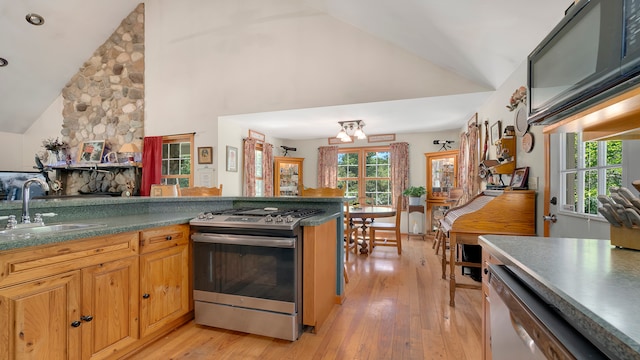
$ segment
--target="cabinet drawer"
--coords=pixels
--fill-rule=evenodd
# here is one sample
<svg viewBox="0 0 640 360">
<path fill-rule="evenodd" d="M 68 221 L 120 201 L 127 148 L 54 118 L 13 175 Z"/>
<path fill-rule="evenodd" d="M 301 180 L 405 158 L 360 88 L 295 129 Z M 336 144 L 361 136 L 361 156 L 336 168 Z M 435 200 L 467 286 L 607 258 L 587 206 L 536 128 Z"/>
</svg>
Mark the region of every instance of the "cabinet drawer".
<svg viewBox="0 0 640 360">
<path fill-rule="evenodd" d="M 161 227 L 142 231 L 140 233 L 140 253 L 146 253 L 175 246 L 187 244 L 189 239 L 189 231 L 190 227 L 187 225 L 175 225 L 171 226 Z"/>
<path fill-rule="evenodd" d="M 61 243 L 4 251 L 0 253 L 0 287 L 56 274 L 130 256 L 137 255 L 139 238 L 138 232 L 124 233 L 69 241 Z"/>
</svg>

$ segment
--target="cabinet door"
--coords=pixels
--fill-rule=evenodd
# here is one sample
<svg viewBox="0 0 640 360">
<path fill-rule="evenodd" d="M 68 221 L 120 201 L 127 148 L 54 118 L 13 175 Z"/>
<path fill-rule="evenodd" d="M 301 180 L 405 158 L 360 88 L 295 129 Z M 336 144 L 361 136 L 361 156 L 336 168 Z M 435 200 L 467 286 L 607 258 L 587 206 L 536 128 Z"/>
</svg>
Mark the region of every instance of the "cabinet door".
<svg viewBox="0 0 640 360">
<path fill-rule="evenodd" d="M 451 189 L 457 186 L 457 172 L 458 150 L 452 150 L 433 153 L 426 153 L 427 169 L 426 180 L 427 178 L 427 199 L 440 199 L 447 198 Z"/>
<path fill-rule="evenodd" d="M 302 175 L 304 158 L 276 157 L 274 169 L 275 173 L 274 183 L 274 192 L 275 196 L 299 196 L 303 187 L 303 179 Z"/>
<path fill-rule="evenodd" d="M 137 257 L 128 258 L 97 265 L 82 270 L 82 312 L 79 316 L 83 322 L 82 327 L 82 347 L 83 359 L 102 359 L 135 342 L 138 338 L 138 286 L 139 278 Z"/>
<path fill-rule="evenodd" d="M 79 359 L 81 346 L 80 297 L 80 271 L 75 271 L 0 289 L 0 342 L 0 359 L 46 359 L 50 360 L 67 359 Z"/>
<path fill-rule="evenodd" d="M 183 245 L 145 254 L 140 257 L 140 269 L 141 273 L 140 284 L 140 324 L 142 337 L 153 332 L 167 323 L 180 317 L 189 311 L 189 284 L 188 245 Z"/>
</svg>

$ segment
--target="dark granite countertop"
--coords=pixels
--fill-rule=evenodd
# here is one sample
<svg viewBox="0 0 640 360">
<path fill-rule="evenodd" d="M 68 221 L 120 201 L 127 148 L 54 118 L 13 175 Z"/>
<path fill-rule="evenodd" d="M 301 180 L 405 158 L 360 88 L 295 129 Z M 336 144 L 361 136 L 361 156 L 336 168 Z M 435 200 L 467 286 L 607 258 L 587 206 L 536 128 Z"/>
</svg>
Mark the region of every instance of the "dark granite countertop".
<svg viewBox="0 0 640 360">
<path fill-rule="evenodd" d="M 0 251 L 117 233 L 142 230 L 148 228 L 187 223 L 201 212 L 236 207 L 273 207 L 275 203 L 280 208 L 302 207 L 321 208 L 325 210 L 324 214 L 301 220 L 301 226 L 316 226 L 341 215 L 342 199 L 336 198 L 276 197 L 272 198 L 240 197 L 189 197 L 167 198 L 134 197 L 126 198 L 97 198 L 90 198 L 43 200 L 34 200 L 29 204 L 32 217 L 36 213 L 57 213 L 56 217 L 44 218 L 47 225 L 66 223 L 102 224 L 102 227 L 67 232 L 53 233 L 38 236 L 9 238 L 0 236 Z M 22 205 L 20 201 L 8 202 L 0 202 L 0 215 L 20 215 Z"/>
<path fill-rule="evenodd" d="M 486 235 L 479 238 L 479 243 L 519 276 L 546 301 L 557 308 L 576 328 L 606 353 L 620 359 L 640 359 L 640 312 L 637 308 L 640 301 L 640 251 L 612 247 L 609 240 Z"/>
</svg>

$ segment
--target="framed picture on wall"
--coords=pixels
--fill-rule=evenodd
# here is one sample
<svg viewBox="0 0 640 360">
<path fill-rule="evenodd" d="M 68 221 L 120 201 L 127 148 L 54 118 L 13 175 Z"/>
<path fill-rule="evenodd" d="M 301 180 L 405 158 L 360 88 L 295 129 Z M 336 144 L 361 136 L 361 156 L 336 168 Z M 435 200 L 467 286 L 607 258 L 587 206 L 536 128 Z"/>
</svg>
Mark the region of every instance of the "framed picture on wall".
<svg viewBox="0 0 640 360">
<path fill-rule="evenodd" d="M 201 164 L 212 164 L 213 162 L 213 147 L 198 147 L 198 163 Z"/>
<path fill-rule="evenodd" d="M 526 189 L 528 186 L 528 177 L 529 167 L 523 167 L 519 168 L 516 168 L 513 173 L 511 179 L 509 186 L 514 189 Z"/>
<path fill-rule="evenodd" d="M 494 144 L 501 138 L 501 123 L 502 122 L 498 121 L 492 125 L 491 126 L 491 143 Z"/>
<path fill-rule="evenodd" d="M 230 146 L 226 146 L 226 171 L 233 172 L 237 172 L 238 170 L 238 149 L 235 147 Z"/>
<path fill-rule="evenodd" d="M 78 163 L 100 163 L 103 155 L 105 142 L 104 140 L 93 140 L 91 141 L 87 141 L 82 143 L 79 150 L 78 155 Z"/>
</svg>

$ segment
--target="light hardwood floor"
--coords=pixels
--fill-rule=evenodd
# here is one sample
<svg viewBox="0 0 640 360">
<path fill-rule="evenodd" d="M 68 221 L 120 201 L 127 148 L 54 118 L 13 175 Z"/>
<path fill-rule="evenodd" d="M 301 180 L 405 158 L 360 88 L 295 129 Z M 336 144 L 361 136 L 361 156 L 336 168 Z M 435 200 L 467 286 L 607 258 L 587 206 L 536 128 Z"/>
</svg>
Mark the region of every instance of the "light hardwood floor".
<svg viewBox="0 0 640 360">
<path fill-rule="evenodd" d="M 441 278 L 440 258 L 435 255 L 430 237 L 425 241 L 413 235 L 410 240 L 404 239 L 402 256 L 398 256 L 395 248 L 377 247 L 370 256 L 352 255 L 347 265 L 350 281 L 346 286 L 346 301 L 341 305 L 336 305 L 326 323 L 315 333 L 305 332 L 297 341 L 293 342 L 201 326 L 191 322 L 171 333 L 132 357 L 132 359 L 327 359 L 481 359 L 481 294 L 480 290 L 456 289 L 456 308 L 449 307 L 448 281 Z M 472 281 L 466 277 L 456 276 L 465 280 Z"/>
</svg>

